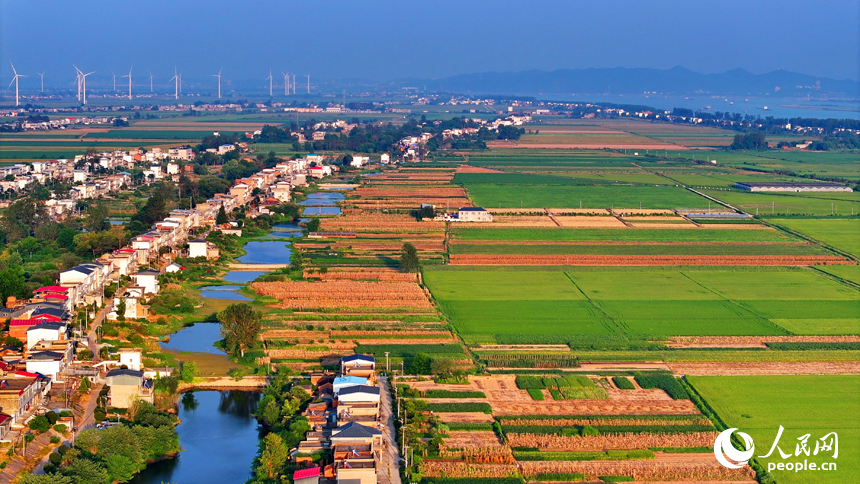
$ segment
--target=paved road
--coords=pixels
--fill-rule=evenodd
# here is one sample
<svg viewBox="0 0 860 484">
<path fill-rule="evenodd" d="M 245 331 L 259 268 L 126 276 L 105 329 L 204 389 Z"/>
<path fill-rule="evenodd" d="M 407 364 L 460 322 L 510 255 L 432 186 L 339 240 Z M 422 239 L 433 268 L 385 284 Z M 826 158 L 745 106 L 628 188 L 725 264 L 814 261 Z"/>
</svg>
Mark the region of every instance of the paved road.
<svg viewBox="0 0 860 484">
<path fill-rule="evenodd" d="M 400 459 L 398 446 L 397 446 L 394 422 L 393 401 L 388 388 L 387 377 L 380 377 L 379 385 L 381 388 L 381 421 L 384 425 L 383 432 L 383 439 L 386 444 L 382 451 L 381 462 L 378 471 L 378 482 L 381 484 L 401 484 L 399 463 Z"/>
<path fill-rule="evenodd" d="M 98 312 L 90 327 L 90 330 L 87 335 L 88 344 L 87 345 L 90 350 L 93 354 L 93 358 L 92 362 L 96 363 L 100 361 L 99 354 L 99 346 L 97 342 L 97 330 L 101 325 L 107 313 L 110 309 L 108 305 L 106 307 Z"/>
</svg>

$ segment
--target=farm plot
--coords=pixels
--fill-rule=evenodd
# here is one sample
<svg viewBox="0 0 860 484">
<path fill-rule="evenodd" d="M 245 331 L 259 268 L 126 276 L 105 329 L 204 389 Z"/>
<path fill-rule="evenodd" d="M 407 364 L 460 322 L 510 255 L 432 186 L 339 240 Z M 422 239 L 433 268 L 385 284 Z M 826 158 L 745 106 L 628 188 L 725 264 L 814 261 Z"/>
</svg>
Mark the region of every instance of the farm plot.
<svg viewBox="0 0 860 484">
<path fill-rule="evenodd" d="M 254 282 L 249 286 L 259 294 L 280 300 L 276 307 L 288 309 L 351 308 L 399 308 L 425 310 L 434 308 L 426 294 L 417 284 L 402 282 L 380 282 L 358 281 L 327 280 L 319 282 Z"/>
<path fill-rule="evenodd" d="M 860 292 L 808 270 L 707 270 L 692 268 L 679 271 L 655 268 L 574 270 L 569 267 L 547 268 L 543 272 L 527 268 L 483 269 L 449 266 L 425 269 L 425 281 L 439 304 L 468 343 L 495 343 L 498 335 L 505 335 L 504 342 L 533 344 L 568 342 L 576 335 L 625 333 L 632 335 L 737 335 L 787 335 L 789 331 L 801 334 L 857 334 L 860 309 Z"/>
<path fill-rule="evenodd" d="M 831 220 L 811 219 L 777 219 L 773 222 L 849 253 L 860 258 L 860 220 L 856 219 Z"/>
<path fill-rule="evenodd" d="M 583 185 L 570 186 L 554 185 L 484 184 L 467 184 L 466 187 L 473 202 L 478 206 L 491 207 L 535 207 L 632 208 L 673 209 L 671 208 L 697 207 L 707 203 L 706 200 L 681 187 L 668 186 L 604 185 L 597 186 Z"/>
<path fill-rule="evenodd" d="M 853 482 L 860 474 L 860 429 L 857 418 L 857 402 L 860 397 L 860 379 L 850 375 L 838 376 L 819 375 L 815 376 L 732 376 L 716 377 L 704 376 L 688 377 L 689 382 L 726 424 L 750 435 L 755 443 L 757 456 L 767 455 L 776 438 L 780 425 L 785 429 L 778 443 L 780 449 L 791 456 L 783 460 L 777 450 L 765 458 L 757 458 L 762 465 L 801 461 L 814 462 L 819 465 L 825 462 L 837 462 L 837 469 L 830 471 L 785 471 L 775 470 L 771 472 L 778 482 L 788 484 L 836 483 Z M 835 449 L 807 455 L 796 453 L 799 438 L 809 434 L 807 447 L 813 452 L 820 438 L 834 431 L 838 436 L 838 458 L 834 458 Z"/>
<path fill-rule="evenodd" d="M 860 213 L 860 192 L 844 193 L 809 194 L 805 193 L 752 193 L 735 190 L 723 191 L 703 188 L 702 192 L 721 201 L 726 202 L 749 213 L 769 217 L 778 217 L 782 215 L 806 215 L 825 216 L 834 213 L 843 215 Z"/>
</svg>

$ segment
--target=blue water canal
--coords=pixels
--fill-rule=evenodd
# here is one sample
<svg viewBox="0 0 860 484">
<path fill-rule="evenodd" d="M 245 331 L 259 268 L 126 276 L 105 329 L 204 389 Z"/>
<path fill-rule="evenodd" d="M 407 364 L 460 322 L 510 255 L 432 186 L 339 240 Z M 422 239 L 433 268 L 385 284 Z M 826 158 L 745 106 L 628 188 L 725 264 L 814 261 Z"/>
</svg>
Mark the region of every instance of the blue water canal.
<svg viewBox="0 0 860 484">
<path fill-rule="evenodd" d="M 256 454 L 259 436 L 258 426 L 253 416 L 260 398 L 260 393 L 241 391 L 198 391 L 184 394 L 181 399 L 178 413 L 181 423 L 177 428 L 183 450 L 174 458 L 152 464 L 132 480 L 133 484 L 189 483 L 230 484 L 246 482 L 251 476 L 251 465 Z M 270 236 L 273 240 L 250 241 L 244 247 L 246 254 L 237 259 L 243 264 L 289 264 L 292 251 L 289 241 L 282 239 L 302 236 L 300 225 L 280 224 L 273 227 Z M 214 343 L 221 339 L 219 323 L 197 323 L 186 327 L 171 336 L 168 342 L 161 343 L 162 348 L 173 351 L 225 355 Z M 201 287 L 201 297 L 236 301 L 251 300 L 238 291 L 266 271 L 229 271 L 222 279 L 229 284 Z M 302 204 L 306 215 L 337 215 L 341 210 L 336 204 L 345 197 L 341 192 L 312 193 Z"/>
<path fill-rule="evenodd" d="M 260 393 L 241 391 L 198 391 L 184 394 L 180 400 L 178 413 L 181 423 L 177 429 L 183 451 L 174 458 L 151 464 L 130 482 L 134 484 L 158 484 L 165 483 L 188 484 L 192 483 L 223 484 L 245 483 L 251 476 L 251 465 L 256 454 L 259 435 L 258 425 L 253 416 L 260 398 Z"/>
</svg>

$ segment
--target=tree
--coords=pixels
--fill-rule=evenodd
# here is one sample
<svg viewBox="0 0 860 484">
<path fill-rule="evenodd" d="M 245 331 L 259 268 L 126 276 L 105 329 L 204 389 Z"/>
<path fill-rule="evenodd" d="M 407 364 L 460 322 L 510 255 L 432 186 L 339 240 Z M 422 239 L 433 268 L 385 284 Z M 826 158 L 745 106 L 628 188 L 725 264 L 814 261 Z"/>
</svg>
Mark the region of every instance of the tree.
<svg viewBox="0 0 860 484">
<path fill-rule="evenodd" d="M 320 230 L 321 222 L 319 218 L 311 218 L 308 222 L 304 223 L 309 232 L 317 232 Z"/>
<path fill-rule="evenodd" d="M 259 458 L 258 469 L 258 473 L 267 475 L 271 479 L 276 477 L 280 472 L 289 457 L 289 450 L 279 435 L 275 433 L 269 433 L 264 439 L 262 444 L 263 448 Z"/>
<path fill-rule="evenodd" d="M 118 303 L 115 309 L 117 314 L 117 318 L 120 322 L 125 321 L 125 315 L 127 308 L 126 299 L 121 297 L 119 304 Z"/>
<path fill-rule="evenodd" d="M 427 354 L 419 353 L 415 355 L 409 368 L 412 374 L 417 375 L 430 374 L 432 364 L 431 360 Z"/>
<path fill-rule="evenodd" d="M 751 132 L 749 133 L 735 135 L 734 140 L 728 149 L 735 150 L 765 150 L 769 147 L 764 134 L 760 132 Z"/>
<path fill-rule="evenodd" d="M 423 204 L 418 213 L 419 219 L 430 219 L 434 218 L 436 214 L 434 209 L 431 204 Z"/>
<path fill-rule="evenodd" d="M 17 265 L 0 271 L 0 304 L 5 304 L 9 296 L 14 296 L 20 299 L 26 295 L 26 283 L 24 271 L 20 266 Z"/>
<path fill-rule="evenodd" d="M 187 361 L 182 363 L 180 375 L 183 382 L 188 383 L 192 383 L 197 373 L 197 366 L 195 362 L 191 361 Z"/>
<path fill-rule="evenodd" d="M 217 225 L 221 225 L 229 222 L 229 220 L 223 205 L 219 208 L 219 210 L 216 217 L 216 223 Z"/>
<path fill-rule="evenodd" d="M 245 356 L 245 350 L 252 347 L 256 344 L 261 327 L 262 312 L 255 310 L 249 305 L 245 303 L 240 303 L 231 305 L 219 313 L 217 317 L 222 326 L 221 335 L 225 340 L 228 351 L 233 352 L 239 351 L 241 357 Z"/>
<path fill-rule="evenodd" d="M 401 251 L 400 264 L 400 268 L 402 272 L 408 272 L 412 273 L 419 272 L 420 264 L 416 247 L 411 243 L 407 242 L 403 244 Z"/>
</svg>

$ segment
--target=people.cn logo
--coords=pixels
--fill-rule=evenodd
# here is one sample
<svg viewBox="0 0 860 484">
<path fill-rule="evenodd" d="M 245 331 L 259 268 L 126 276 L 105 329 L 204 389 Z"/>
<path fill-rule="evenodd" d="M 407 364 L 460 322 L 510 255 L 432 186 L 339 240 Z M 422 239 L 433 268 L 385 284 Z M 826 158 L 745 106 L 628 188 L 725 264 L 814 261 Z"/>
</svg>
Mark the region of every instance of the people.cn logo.
<svg viewBox="0 0 860 484">
<path fill-rule="evenodd" d="M 749 459 L 753 456 L 755 447 L 752 438 L 747 434 L 739 431 L 737 434 L 744 442 L 746 450 L 742 451 L 735 449 L 731 442 L 732 433 L 739 429 L 735 428 L 730 428 L 720 433 L 715 440 L 714 449 L 714 453 L 716 458 L 720 464 L 727 468 L 734 469 L 739 469 L 748 463 Z M 738 463 L 730 462 L 726 457 Z"/>
</svg>

